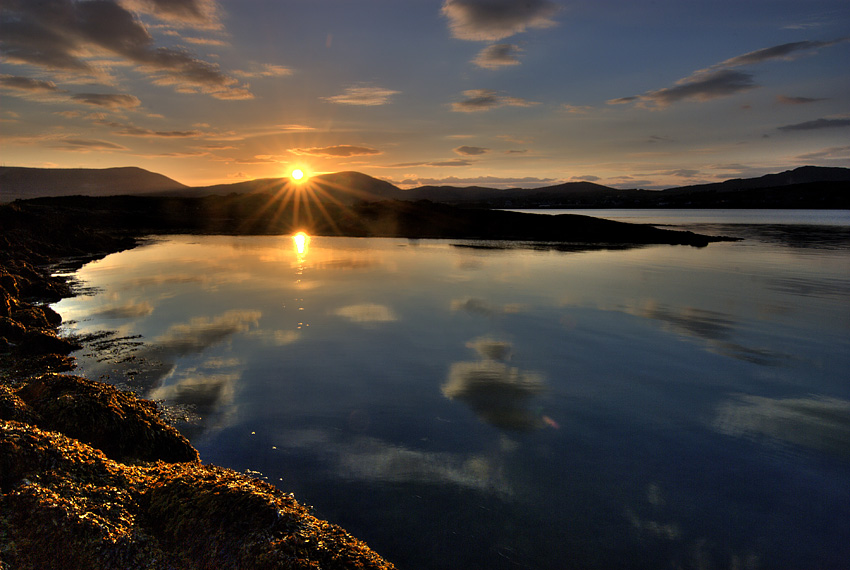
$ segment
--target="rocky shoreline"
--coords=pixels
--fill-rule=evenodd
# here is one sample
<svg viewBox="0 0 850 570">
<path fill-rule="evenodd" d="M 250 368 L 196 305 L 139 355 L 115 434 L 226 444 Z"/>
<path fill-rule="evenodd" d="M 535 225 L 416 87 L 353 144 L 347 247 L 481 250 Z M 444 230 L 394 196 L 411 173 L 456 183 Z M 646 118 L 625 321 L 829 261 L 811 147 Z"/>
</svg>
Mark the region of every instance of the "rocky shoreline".
<svg viewBox="0 0 850 570">
<path fill-rule="evenodd" d="M 199 454 L 177 430 L 163 421 L 158 405 L 112 386 L 73 375 L 74 359 L 68 355 L 80 346 L 71 339 L 60 338 L 57 333 L 62 318 L 47 305 L 73 293 L 66 280 L 50 276 L 50 268 L 59 262 L 81 265 L 86 261 L 135 246 L 137 233 L 88 227 L 50 211 L 40 214 L 14 204 L 0 207 L 0 478 L 0 569 L 251 568 L 263 569 L 316 568 L 395 568 L 340 527 L 315 518 L 293 497 L 260 480 L 234 471 L 200 463 Z"/>
</svg>

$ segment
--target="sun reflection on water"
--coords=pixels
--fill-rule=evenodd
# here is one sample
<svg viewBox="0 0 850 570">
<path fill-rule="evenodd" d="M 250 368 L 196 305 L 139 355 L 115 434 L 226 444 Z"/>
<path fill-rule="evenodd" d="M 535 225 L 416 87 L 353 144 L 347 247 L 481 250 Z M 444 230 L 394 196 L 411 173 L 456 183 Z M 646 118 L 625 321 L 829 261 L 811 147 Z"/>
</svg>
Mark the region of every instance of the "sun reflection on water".
<svg viewBox="0 0 850 570">
<path fill-rule="evenodd" d="M 311 237 L 302 231 L 292 236 L 293 243 L 297 254 L 299 263 L 302 263 L 306 257 L 308 250 Z"/>
</svg>

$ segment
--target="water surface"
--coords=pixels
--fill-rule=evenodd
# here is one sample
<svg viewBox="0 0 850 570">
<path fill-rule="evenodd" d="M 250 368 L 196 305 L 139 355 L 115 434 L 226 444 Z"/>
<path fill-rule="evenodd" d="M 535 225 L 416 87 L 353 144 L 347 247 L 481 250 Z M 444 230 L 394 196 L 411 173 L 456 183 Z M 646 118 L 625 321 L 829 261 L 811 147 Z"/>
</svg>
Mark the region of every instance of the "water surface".
<svg viewBox="0 0 850 570">
<path fill-rule="evenodd" d="M 84 266 L 76 276 L 97 293 L 62 301 L 56 307 L 79 333 L 110 329 L 126 339 L 105 355 L 78 354 L 83 373 L 141 391 L 195 417 L 181 427 L 207 462 L 258 473 L 360 538 L 402 568 L 838 568 L 850 558 L 850 321 L 850 220 L 845 212 L 783 214 L 759 220 L 721 212 L 662 211 L 663 215 L 603 212 L 691 229 L 713 228 L 745 240 L 705 247 L 657 246 L 611 251 L 560 252 L 530 244 L 316 237 L 299 244 L 290 236 L 230 237 L 169 236 Z"/>
</svg>

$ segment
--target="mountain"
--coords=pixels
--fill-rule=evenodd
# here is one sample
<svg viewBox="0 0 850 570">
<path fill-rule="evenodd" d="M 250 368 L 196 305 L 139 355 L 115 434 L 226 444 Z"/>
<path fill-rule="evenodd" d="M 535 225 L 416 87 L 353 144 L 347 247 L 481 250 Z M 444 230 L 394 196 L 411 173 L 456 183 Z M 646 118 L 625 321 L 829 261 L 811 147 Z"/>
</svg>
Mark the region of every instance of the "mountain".
<svg viewBox="0 0 850 570">
<path fill-rule="evenodd" d="M 804 166 L 795 169 L 748 179 L 733 179 L 722 182 L 687 186 L 667 189 L 662 191 L 668 194 L 690 193 L 694 192 L 711 191 L 722 192 L 770 188 L 826 182 L 850 182 L 850 168 Z"/>
<path fill-rule="evenodd" d="M 140 194 L 171 191 L 188 187 L 166 176 L 135 167 L 128 167 L 97 169 L 67 169 L 8 167 L 0 167 L 0 203 L 16 200 L 47 196 L 58 196 L 77 195 L 100 196 L 123 194 Z"/>
<path fill-rule="evenodd" d="M 189 188 L 180 192 L 168 192 L 163 194 L 175 196 L 195 196 L 268 193 L 285 195 L 301 187 L 323 200 L 348 204 L 363 200 L 369 201 L 393 199 L 403 199 L 403 191 L 392 184 L 358 172 L 346 171 L 329 174 L 315 175 L 302 185 L 295 183 L 290 178 L 268 178 L 228 184 Z"/>
<path fill-rule="evenodd" d="M 347 205 L 362 201 L 398 200 L 409 201 L 423 200 L 472 208 L 524 209 L 525 208 L 805 208 L 850 209 L 850 169 L 807 166 L 757 178 L 728 180 L 724 182 L 680 187 L 659 191 L 618 189 L 587 182 L 571 182 L 538 188 L 499 189 L 483 187 L 426 186 L 403 190 L 388 182 L 354 171 L 317 175 L 300 185 L 287 178 L 270 178 L 202 187 L 188 187 L 161 175 L 137 168 L 83 169 L 39 169 L 8 167 L 0 168 L 0 202 L 42 196 L 87 195 L 92 196 L 146 194 L 176 197 L 191 197 L 265 194 Z"/>
</svg>

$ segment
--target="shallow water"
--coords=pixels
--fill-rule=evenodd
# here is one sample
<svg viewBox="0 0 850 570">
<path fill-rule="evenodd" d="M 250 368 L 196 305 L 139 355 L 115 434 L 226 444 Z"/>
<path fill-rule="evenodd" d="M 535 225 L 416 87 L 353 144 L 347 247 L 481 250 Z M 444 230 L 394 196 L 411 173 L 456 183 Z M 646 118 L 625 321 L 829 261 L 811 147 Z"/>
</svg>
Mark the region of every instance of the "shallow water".
<svg viewBox="0 0 850 570">
<path fill-rule="evenodd" d="M 65 300 L 55 306 L 76 333 L 113 329 L 120 338 L 109 354 L 79 353 L 82 373 L 136 389 L 197 418 L 181 427 L 208 462 L 258 473 L 360 538 L 402 568 L 838 568 L 850 558 L 850 327 L 850 219 L 845 212 L 783 214 L 758 221 L 736 213 L 668 211 L 654 218 L 643 211 L 639 220 L 746 238 L 703 248 L 660 246 L 611 251 L 562 252 L 516 244 L 313 237 L 299 249 L 291 236 L 253 237 L 173 236 L 83 266 L 76 277 L 98 293 Z"/>
</svg>

